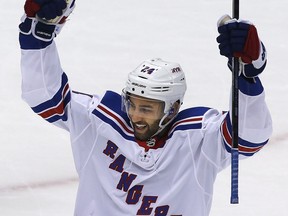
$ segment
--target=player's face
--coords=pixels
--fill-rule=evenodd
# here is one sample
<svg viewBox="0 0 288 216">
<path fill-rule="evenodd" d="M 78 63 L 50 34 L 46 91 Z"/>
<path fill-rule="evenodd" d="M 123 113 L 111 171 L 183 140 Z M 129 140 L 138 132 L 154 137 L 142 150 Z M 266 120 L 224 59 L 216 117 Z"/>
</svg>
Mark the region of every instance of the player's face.
<svg viewBox="0 0 288 216">
<path fill-rule="evenodd" d="M 144 141 L 147 140 L 157 132 L 159 128 L 159 123 L 161 119 L 164 115 L 163 111 L 164 105 L 164 103 L 160 101 L 147 99 L 142 97 L 140 97 L 130 96 L 129 99 L 128 114 L 130 118 L 133 125 L 135 137 L 140 140 Z"/>
</svg>

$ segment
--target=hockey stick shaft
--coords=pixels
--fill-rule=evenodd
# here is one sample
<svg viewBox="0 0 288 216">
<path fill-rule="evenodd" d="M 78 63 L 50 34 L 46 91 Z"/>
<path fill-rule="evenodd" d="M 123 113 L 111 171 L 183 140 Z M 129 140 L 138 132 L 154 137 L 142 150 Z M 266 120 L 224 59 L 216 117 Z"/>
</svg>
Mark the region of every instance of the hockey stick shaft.
<svg viewBox="0 0 288 216">
<path fill-rule="evenodd" d="M 239 164 L 238 139 L 238 120 L 239 118 L 238 114 L 238 110 L 239 104 L 238 105 L 239 97 L 238 85 L 239 67 L 239 59 L 235 57 L 234 57 L 232 61 L 232 66 L 233 70 L 232 75 L 232 114 L 231 112 L 232 120 L 232 139 L 231 160 L 231 196 L 230 203 L 233 204 L 239 204 L 238 190 Z M 239 18 L 239 0 L 232 0 L 232 17 L 238 20 Z"/>
</svg>

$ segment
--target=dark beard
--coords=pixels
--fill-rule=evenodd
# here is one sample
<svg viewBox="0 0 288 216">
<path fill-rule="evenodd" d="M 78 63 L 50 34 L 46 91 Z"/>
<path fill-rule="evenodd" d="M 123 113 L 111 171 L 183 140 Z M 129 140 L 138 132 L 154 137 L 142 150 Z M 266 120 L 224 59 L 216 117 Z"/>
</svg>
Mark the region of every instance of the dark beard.
<svg viewBox="0 0 288 216">
<path fill-rule="evenodd" d="M 135 138 L 141 141 L 146 141 L 148 140 L 158 131 L 159 127 L 159 122 L 161 121 L 158 121 L 154 123 L 151 125 L 147 125 L 149 124 L 144 123 L 146 126 L 146 130 L 147 130 L 144 134 L 140 133 L 137 133 L 135 129 L 135 124 L 141 124 L 141 122 L 139 122 L 133 123 L 134 133 Z"/>
<path fill-rule="evenodd" d="M 139 134 L 134 131 L 134 135 L 137 140 L 143 141 L 147 141 L 152 138 L 153 138 L 155 134 L 159 129 L 159 124 L 160 120 L 149 127 L 148 125 L 147 124 L 148 130 L 145 134 Z M 157 137 L 160 138 L 166 135 L 167 137 L 168 132 L 171 127 L 173 123 L 172 122 L 169 124 L 164 128 L 162 130 L 158 135 L 157 133 Z M 133 127 L 135 127 L 134 125 L 133 123 Z"/>
</svg>

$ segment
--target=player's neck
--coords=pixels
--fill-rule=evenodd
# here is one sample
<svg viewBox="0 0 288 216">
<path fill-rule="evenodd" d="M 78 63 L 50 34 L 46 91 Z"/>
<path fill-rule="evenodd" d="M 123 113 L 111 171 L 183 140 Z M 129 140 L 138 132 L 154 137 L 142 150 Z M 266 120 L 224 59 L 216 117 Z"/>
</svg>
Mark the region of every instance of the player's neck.
<svg viewBox="0 0 288 216">
<path fill-rule="evenodd" d="M 145 141 L 140 140 L 136 139 L 136 141 L 138 144 L 140 146 L 144 148 L 145 148 L 146 153 L 149 149 L 156 149 L 164 147 L 165 144 L 168 136 L 168 130 L 169 128 L 167 127 L 162 130 L 161 133 L 157 134 L 156 136 L 152 137 L 149 139 Z"/>
</svg>

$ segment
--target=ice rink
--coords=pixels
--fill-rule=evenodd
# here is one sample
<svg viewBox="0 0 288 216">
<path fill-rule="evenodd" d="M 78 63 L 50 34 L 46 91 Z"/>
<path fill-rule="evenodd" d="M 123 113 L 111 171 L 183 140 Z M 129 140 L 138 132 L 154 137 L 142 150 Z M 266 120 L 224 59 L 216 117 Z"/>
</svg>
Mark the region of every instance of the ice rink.
<svg viewBox="0 0 288 216">
<path fill-rule="evenodd" d="M 69 77 L 72 89 L 89 93 L 101 93 L 107 89 L 120 92 L 124 85 L 127 74 L 144 60 L 153 57 L 160 57 L 168 61 L 179 62 L 186 73 L 188 84 L 184 107 L 203 105 L 227 111 L 231 79 L 231 74 L 226 66 L 226 59 L 219 55 L 216 41 L 217 33 L 216 24 L 219 17 L 226 13 L 231 14 L 231 1 L 223 0 L 184 1 L 156 0 L 110 0 L 78 1 L 74 12 L 60 34 L 56 39 L 63 68 Z M 18 24 L 23 12 L 24 0 L 11 0 L 3 2 L 0 8 L 1 57 L 0 70 L 0 200 L 0 216 L 72 216 L 77 188 L 77 177 L 70 147 L 69 136 L 66 132 L 47 123 L 35 114 L 21 99 L 20 52 L 18 41 Z M 215 183 L 214 200 L 210 216 L 288 216 L 288 73 L 287 69 L 288 55 L 288 33 L 287 16 L 288 0 L 270 1 L 242 0 L 240 10 L 240 17 L 252 21 L 257 27 L 260 37 L 265 44 L 268 51 L 268 64 L 265 71 L 261 76 L 266 92 L 266 97 L 273 119 L 274 133 L 268 145 L 260 152 L 252 158 L 240 162 L 239 205 L 230 205 L 230 167 L 220 173 Z"/>
</svg>

